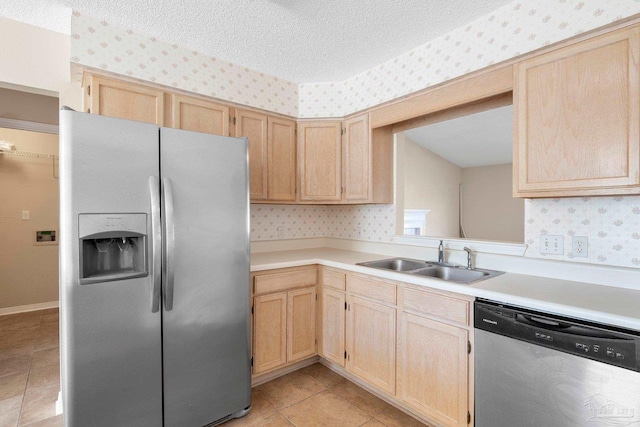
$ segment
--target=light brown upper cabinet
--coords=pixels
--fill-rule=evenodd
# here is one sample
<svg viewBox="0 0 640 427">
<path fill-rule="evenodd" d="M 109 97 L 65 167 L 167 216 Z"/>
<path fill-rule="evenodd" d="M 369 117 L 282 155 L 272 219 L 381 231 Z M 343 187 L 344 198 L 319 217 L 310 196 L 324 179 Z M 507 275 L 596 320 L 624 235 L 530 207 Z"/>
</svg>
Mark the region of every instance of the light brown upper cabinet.
<svg viewBox="0 0 640 427">
<path fill-rule="evenodd" d="M 249 141 L 250 195 L 251 201 L 294 201 L 296 196 L 295 189 L 296 151 L 295 128 L 295 121 L 269 116 L 255 112 L 237 109 L 235 113 L 235 136 L 246 136 Z"/>
<path fill-rule="evenodd" d="M 235 137 L 243 136 L 248 138 L 249 144 L 249 155 L 250 195 L 250 200 L 266 200 L 268 180 L 267 175 L 267 116 L 259 113 L 237 109 L 235 113 Z"/>
<path fill-rule="evenodd" d="M 371 141 L 368 114 L 364 114 L 344 121 L 342 146 L 343 162 L 342 178 L 343 182 L 343 200 L 346 202 L 368 202 L 371 198 Z"/>
<path fill-rule="evenodd" d="M 514 126 L 514 197 L 545 197 L 630 194 L 640 193 L 640 66 L 640 26 L 636 25 L 599 36 L 522 61 L 514 66 Z"/>
<path fill-rule="evenodd" d="M 313 121 L 315 122 L 299 122 L 298 152 L 300 185 L 300 200 L 305 201 L 317 201 L 321 202 L 341 200 L 341 154 L 342 150 L 341 137 L 341 122 Z"/>
<path fill-rule="evenodd" d="M 298 149 L 300 180 L 300 200 L 319 203 L 342 203 L 347 204 L 370 203 L 392 203 L 393 199 L 392 185 L 393 181 L 393 135 L 386 130 L 371 130 L 369 123 L 369 114 L 365 113 L 348 119 L 343 122 L 331 122 L 319 121 L 299 123 Z"/>
<path fill-rule="evenodd" d="M 169 126 L 175 128 L 225 136 L 229 136 L 229 107 L 225 105 L 197 98 L 176 94 L 169 94 L 171 109 L 170 121 Z"/>
<path fill-rule="evenodd" d="M 296 197 L 296 125 L 295 121 L 276 117 L 268 117 L 268 200 L 273 201 L 294 201 Z"/>
<path fill-rule="evenodd" d="M 164 92 L 154 88 L 88 74 L 85 77 L 85 109 L 90 113 L 156 124 L 160 126 L 164 126 Z"/>
</svg>

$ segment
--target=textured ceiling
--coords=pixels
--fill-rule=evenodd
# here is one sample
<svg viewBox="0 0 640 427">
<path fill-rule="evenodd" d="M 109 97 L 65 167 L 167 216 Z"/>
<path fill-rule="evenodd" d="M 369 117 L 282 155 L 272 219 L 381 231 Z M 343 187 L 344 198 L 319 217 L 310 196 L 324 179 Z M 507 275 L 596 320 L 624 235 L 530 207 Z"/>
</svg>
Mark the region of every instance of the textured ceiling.
<svg viewBox="0 0 640 427">
<path fill-rule="evenodd" d="M 87 0 L 3 0 L 0 4 L 0 16 L 42 27 L 58 32 L 69 33 L 70 8 L 98 19 L 103 20 L 240 65 L 298 83 L 339 81 L 344 80 L 463 25 L 506 4 L 509 0 L 196 0 L 113 0 L 109 1 Z"/>
<path fill-rule="evenodd" d="M 513 109 L 511 105 L 494 109 L 406 131 L 405 135 L 420 145 L 461 168 L 509 163 L 512 163 L 512 149 Z"/>
</svg>

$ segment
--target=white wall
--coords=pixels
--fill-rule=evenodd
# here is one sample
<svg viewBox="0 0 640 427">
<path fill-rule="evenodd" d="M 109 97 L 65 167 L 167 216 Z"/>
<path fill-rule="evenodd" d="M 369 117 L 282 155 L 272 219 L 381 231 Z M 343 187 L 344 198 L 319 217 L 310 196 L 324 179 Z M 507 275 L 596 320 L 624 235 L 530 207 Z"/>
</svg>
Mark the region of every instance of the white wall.
<svg viewBox="0 0 640 427">
<path fill-rule="evenodd" d="M 65 35 L 25 24 L 4 18 L 0 18 L 0 77 L 0 82 L 4 82 L 42 90 L 56 94 L 68 86 L 70 79 L 70 37 Z"/>
</svg>

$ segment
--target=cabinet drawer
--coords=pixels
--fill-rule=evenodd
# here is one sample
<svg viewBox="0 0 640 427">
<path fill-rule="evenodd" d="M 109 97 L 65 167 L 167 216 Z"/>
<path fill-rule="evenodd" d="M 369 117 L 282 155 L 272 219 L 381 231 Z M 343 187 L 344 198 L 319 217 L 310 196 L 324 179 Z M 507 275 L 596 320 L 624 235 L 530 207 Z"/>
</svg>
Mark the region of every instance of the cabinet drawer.
<svg viewBox="0 0 640 427">
<path fill-rule="evenodd" d="M 315 267 L 313 268 L 276 273 L 260 275 L 256 275 L 254 279 L 254 292 L 256 295 L 283 291 L 289 289 L 316 285 L 317 279 L 317 271 Z"/>
<path fill-rule="evenodd" d="M 422 313 L 429 316 L 435 317 L 465 325 L 469 325 L 469 302 L 432 293 L 406 288 L 402 290 L 403 294 L 403 308 Z"/>
<path fill-rule="evenodd" d="M 396 305 L 396 286 L 392 284 L 388 283 L 365 276 L 355 275 L 349 275 L 347 278 L 348 291 L 351 293 L 356 294 L 385 303 Z"/>
<path fill-rule="evenodd" d="M 345 291 L 346 281 L 346 274 L 338 271 L 326 268 L 323 268 L 322 273 L 322 285 L 328 287 L 343 291 Z"/>
</svg>

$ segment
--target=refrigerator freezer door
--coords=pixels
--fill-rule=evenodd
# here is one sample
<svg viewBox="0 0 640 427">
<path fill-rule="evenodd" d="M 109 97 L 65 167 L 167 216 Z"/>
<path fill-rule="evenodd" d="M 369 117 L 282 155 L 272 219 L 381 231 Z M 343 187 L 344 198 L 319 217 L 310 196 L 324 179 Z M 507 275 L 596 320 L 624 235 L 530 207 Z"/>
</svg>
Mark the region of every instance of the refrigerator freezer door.
<svg viewBox="0 0 640 427">
<path fill-rule="evenodd" d="M 132 214 L 146 222 L 147 258 L 152 250 L 149 240 L 152 235 L 149 176 L 159 175 L 158 127 L 151 125 L 69 111 L 60 111 L 60 191 L 61 195 L 60 288 L 61 312 L 61 380 L 65 426 L 162 426 L 161 311 L 152 312 L 153 276 L 158 273 L 148 258 L 149 273 L 141 277 L 79 284 L 79 214 L 114 214 L 104 216 L 107 237 L 115 230 L 126 226 L 125 214 Z M 130 247 L 124 242 L 106 238 L 96 240 L 96 244 L 105 245 L 96 252 L 104 252 L 110 244 L 113 251 L 126 251 Z M 119 257 L 112 256 L 103 262 L 116 263 Z"/>
<path fill-rule="evenodd" d="M 173 206 L 163 206 L 163 212 L 172 209 L 174 224 L 164 224 L 174 231 L 173 259 L 167 265 L 174 265 L 173 305 L 171 310 L 163 309 L 163 369 L 165 426 L 204 426 L 241 411 L 250 405 L 249 288 L 249 246 L 247 144 L 246 140 L 161 128 L 161 169 L 163 181 L 170 180 Z"/>
</svg>

